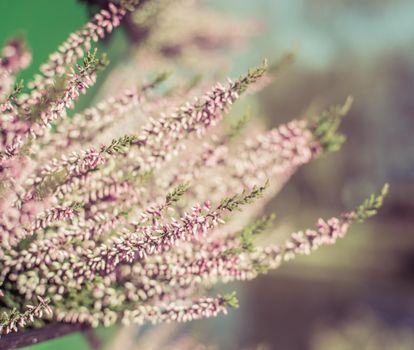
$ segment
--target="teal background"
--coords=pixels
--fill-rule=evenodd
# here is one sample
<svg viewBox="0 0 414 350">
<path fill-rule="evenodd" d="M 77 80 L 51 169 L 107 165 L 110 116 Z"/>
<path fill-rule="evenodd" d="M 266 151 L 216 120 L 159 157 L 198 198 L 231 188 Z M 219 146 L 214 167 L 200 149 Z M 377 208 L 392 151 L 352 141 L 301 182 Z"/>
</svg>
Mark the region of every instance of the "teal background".
<svg viewBox="0 0 414 350">
<path fill-rule="evenodd" d="M 61 43 L 68 37 L 68 33 L 75 31 L 81 27 L 88 19 L 88 14 L 84 7 L 75 1 L 69 0 L 20 0 L 14 1 L 2 0 L 0 3 L 0 43 L 3 44 L 5 40 L 16 34 L 23 35 L 32 51 L 33 57 L 32 65 L 26 70 L 22 72 L 21 77 L 27 80 L 37 72 L 40 65 L 47 60 L 49 54 L 56 50 L 57 46 Z"/>
</svg>

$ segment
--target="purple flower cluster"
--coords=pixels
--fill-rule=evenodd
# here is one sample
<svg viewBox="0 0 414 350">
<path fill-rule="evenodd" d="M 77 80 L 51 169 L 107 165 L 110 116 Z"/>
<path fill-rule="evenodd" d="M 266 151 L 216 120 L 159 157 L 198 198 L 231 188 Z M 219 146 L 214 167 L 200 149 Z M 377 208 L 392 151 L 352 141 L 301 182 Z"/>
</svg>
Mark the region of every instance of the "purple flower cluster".
<svg viewBox="0 0 414 350">
<path fill-rule="evenodd" d="M 346 108 L 326 112 L 316 121 L 294 120 L 271 130 L 263 131 L 254 126 L 245 132 L 240 125 L 229 131 L 223 123 L 232 105 L 245 93 L 260 88 L 267 64 L 253 68 L 240 78 L 216 84 L 203 95 L 198 86 L 176 87 L 167 92 L 154 89 L 166 78 L 163 74 L 138 86 L 128 87 L 70 118 L 66 113 L 97 79 L 97 71 L 107 63 L 91 49 L 92 42 L 102 38 L 120 24 L 128 10 L 137 6 L 135 0 L 123 0 L 120 5 L 110 4 L 79 31 L 71 35 L 41 68 L 41 73 L 28 86 L 29 92 L 22 95 L 20 86 L 13 88 L 16 73 L 28 64 L 30 56 L 19 41 L 6 44 L 0 67 L 0 335 L 30 326 L 34 319 L 108 326 L 119 321 L 125 324 L 135 323 L 184 322 L 225 313 L 228 307 L 238 307 L 234 294 L 212 297 L 202 296 L 208 286 L 218 283 L 251 279 L 298 254 L 308 254 L 321 246 L 335 243 L 336 239 L 345 235 L 351 223 L 373 215 L 379 207 L 386 191 L 377 197 L 371 197 L 354 211 L 326 221 L 319 219 L 316 228 L 293 233 L 285 243 L 278 245 L 256 246 L 255 237 L 271 228 L 269 219 L 255 219 L 264 203 L 278 192 L 299 167 L 311 161 L 338 144 L 338 117 Z M 143 113 L 150 118 L 142 123 Z M 183 97 L 192 101 L 182 104 Z M 83 64 L 76 63 L 83 56 Z M 189 98 L 196 93 L 200 98 Z"/>
</svg>

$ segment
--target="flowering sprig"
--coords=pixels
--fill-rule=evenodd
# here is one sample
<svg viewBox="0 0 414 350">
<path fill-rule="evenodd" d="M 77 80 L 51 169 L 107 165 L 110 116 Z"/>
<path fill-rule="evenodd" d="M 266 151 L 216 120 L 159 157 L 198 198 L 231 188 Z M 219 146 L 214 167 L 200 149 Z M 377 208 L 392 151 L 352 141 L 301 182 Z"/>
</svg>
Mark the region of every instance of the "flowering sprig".
<svg viewBox="0 0 414 350">
<path fill-rule="evenodd" d="M 70 108 L 75 100 L 79 97 L 79 93 L 85 92 L 87 88 L 94 84 L 95 77 L 94 74 L 99 70 L 107 66 L 108 62 L 107 56 L 104 54 L 100 57 L 97 56 L 97 48 L 92 51 L 88 51 L 83 60 L 82 65 L 76 64 L 67 75 L 67 77 L 60 78 L 49 88 L 48 93 L 43 95 L 41 99 L 31 110 L 27 117 L 31 122 L 35 122 L 41 119 L 45 126 L 58 117 L 63 113 L 65 107 Z M 32 126 L 32 133 L 35 131 Z"/>
<path fill-rule="evenodd" d="M 36 306 L 30 305 L 26 305 L 27 310 L 21 313 L 14 309 L 11 312 L 0 315 L 0 336 L 12 332 L 17 332 L 19 328 L 23 328 L 33 323 L 35 319 L 42 319 L 45 311 L 48 316 L 52 316 L 53 312 L 49 305 L 49 300 L 45 300 L 39 296 L 37 297 L 39 304 Z"/>
<path fill-rule="evenodd" d="M 376 214 L 377 210 L 381 207 L 383 200 L 387 193 L 389 187 L 386 183 L 378 196 L 372 195 L 353 211 L 342 214 L 339 218 L 333 217 L 327 220 L 320 218 L 317 222 L 316 229 L 308 229 L 304 231 L 299 231 L 292 234 L 288 240 L 281 246 L 273 250 L 279 251 L 277 261 L 283 260 L 288 261 L 295 257 L 296 254 L 303 255 L 307 255 L 324 245 L 331 245 L 335 243 L 338 238 L 343 238 L 346 234 L 351 224 L 356 221 L 360 222 L 365 219 Z M 267 254 L 264 249 L 262 255 L 263 260 L 260 267 L 265 268 L 272 265 L 271 260 L 275 259 L 271 254 Z"/>
<path fill-rule="evenodd" d="M 71 205 L 63 207 L 64 206 L 60 206 L 49 209 L 45 212 L 40 214 L 35 218 L 33 223 L 27 231 L 28 235 L 32 234 L 36 231 L 47 227 L 51 225 L 51 223 L 60 221 L 65 220 L 69 220 L 73 218 L 76 214 L 83 206 L 79 203 L 75 203 Z"/>
<path fill-rule="evenodd" d="M 165 307 L 154 307 L 142 306 L 133 311 L 127 312 L 124 314 L 122 322 L 125 324 L 132 324 L 130 323 L 142 324 L 146 321 L 156 324 L 162 322 L 187 322 L 203 318 L 215 317 L 220 313 L 226 314 L 227 312 L 226 306 L 237 307 L 237 300 L 234 294 L 230 294 L 223 296 L 218 296 L 214 298 L 200 298 L 192 302 L 188 305 L 178 305 L 172 304 Z"/>
<path fill-rule="evenodd" d="M 107 9 L 102 10 L 94 16 L 92 20 L 85 25 L 82 29 L 72 34 L 58 49 L 58 51 L 50 55 L 48 62 L 41 66 L 41 70 L 42 74 L 35 76 L 35 80 L 29 84 L 29 87 L 36 91 L 43 89 L 53 82 L 54 76 L 63 74 L 66 66 L 73 65 L 79 57 L 83 57 L 85 51 L 91 50 L 91 42 L 104 38 L 106 34 L 112 32 L 113 28 L 119 26 L 126 13 L 125 9 L 115 4 L 110 2 Z"/>
<path fill-rule="evenodd" d="M 79 98 L 80 93 L 85 93 L 87 89 L 95 83 L 95 73 L 100 69 L 106 65 L 107 61 L 104 55 L 99 59 L 95 49 L 93 52 L 89 52 L 85 58 L 82 65 L 76 65 L 76 69 L 72 68 L 71 72 L 64 78 L 60 77 L 48 90 L 46 94 L 42 94 L 39 98 L 33 101 L 28 100 L 22 103 L 19 109 L 22 115 L 23 123 L 28 123 L 28 127 L 20 132 L 15 134 L 10 143 L 6 144 L 3 151 L 0 150 L 0 160 L 5 160 L 17 156 L 20 149 L 26 145 L 31 143 L 33 139 L 43 135 L 45 128 L 49 126 L 51 122 L 65 115 L 66 109 L 73 107 L 73 103 Z"/>
<path fill-rule="evenodd" d="M 241 240 L 240 244 L 220 252 L 220 246 L 216 244 L 212 245 L 207 250 L 207 245 L 202 249 L 209 253 L 201 258 L 193 258 L 190 256 L 184 265 L 189 266 L 189 270 L 172 269 L 170 273 L 166 271 L 162 271 L 162 276 L 172 285 L 177 285 L 182 288 L 188 285 L 189 278 L 185 278 L 186 274 L 191 274 L 191 271 L 195 271 L 194 279 L 191 280 L 193 284 L 203 283 L 207 284 L 219 281 L 224 282 L 228 282 L 236 280 L 243 280 L 255 278 L 258 274 L 265 273 L 272 269 L 278 268 L 283 261 L 290 261 L 297 255 L 308 255 L 322 246 L 334 244 L 338 238 L 343 238 L 349 230 L 350 225 L 354 222 L 359 220 L 356 213 L 360 210 L 358 206 L 354 211 L 344 213 L 339 217 L 333 217 L 326 220 L 321 218 L 317 221 L 315 229 L 309 229 L 292 233 L 288 239 L 281 245 L 255 246 L 255 249 L 242 249 L 244 243 Z M 383 198 L 381 193 L 378 197 L 374 196 L 374 202 L 379 198 Z"/>
<path fill-rule="evenodd" d="M 172 155 L 176 152 L 179 141 L 186 139 L 192 134 L 201 136 L 211 127 L 221 120 L 223 112 L 226 112 L 231 105 L 239 98 L 239 95 L 246 91 L 247 87 L 257 81 L 263 75 L 266 70 L 266 63 L 250 70 L 246 75 L 241 77 L 234 82 L 230 80 L 227 88 L 220 84 L 215 86 L 200 99 L 196 99 L 192 104 L 188 103 L 178 109 L 170 116 L 151 121 L 148 125 L 143 127 L 141 132 L 133 143 L 140 149 L 139 153 L 146 165 L 145 169 L 149 167 L 154 168 L 158 167 L 160 163 L 171 158 Z M 145 167 L 140 164 L 134 168 Z"/>
<path fill-rule="evenodd" d="M 56 195 L 68 193 L 71 189 L 69 184 L 77 179 L 81 179 L 89 173 L 105 162 L 105 158 L 101 154 L 101 152 L 97 152 L 94 148 L 90 148 L 90 149 L 76 153 L 77 152 L 72 153 L 69 157 L 64 156 L 59 160 L 54 160 L 52 166 L 49 165 L 43 168 L 40 173 L 41 177 L 38 176 L 29 180 L 28 183 L 30 187 L 22 197 L 21 201 L 19 201 L 19 205 L 31 200 L 42 200 L 51 195 L 56 194 Z"/>
</svg>

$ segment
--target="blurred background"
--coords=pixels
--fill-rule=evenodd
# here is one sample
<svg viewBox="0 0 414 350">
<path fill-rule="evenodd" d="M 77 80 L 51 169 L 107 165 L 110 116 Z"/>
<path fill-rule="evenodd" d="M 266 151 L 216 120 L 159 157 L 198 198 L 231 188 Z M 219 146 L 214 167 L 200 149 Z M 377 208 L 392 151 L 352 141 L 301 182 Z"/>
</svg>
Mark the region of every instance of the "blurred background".
<svg viewBox="0 0 414 350">
<path fill-rule="evenodd" d="M 258 20 L 260 28 L 246 44 L 225 54 L 226 63 L 220 66 L 226 75 L 235 76 L 266 57 L 271 61 L 294 49 L 296 62 L 280 72 L 275 80 L 255 97 L 244 103 L 253 105 L 254 112 L 270 128 L 321 106 L 343 102 L 348 95 L 354 96 L 354 104 L 341 129 L 348 137 L 341 151 L 324 157 L 300 170 L 265 210 L 277 214 L 277 224 L 280 230 L 289 232 L 312 225 L 316 217 L 325 217 L 353 207 L 385 182 L 390 182 L 391 192 L 378 216 L 363 225 L 355 226 L 347 237 L 332 247 L 321 249 L 309 257 L 299 258 L 275 271 L 250 282 L 233 285 L 239 292 L 240 308 L 216 319 L 195 322 L 179 330 L 179 334 L 189 334 L 212 349 L 296 349 L 300 350 L 381 349 L 414 349 L 414 67 L 414 2 L 410 0 L 296 0 L 284 1 L 262 0 L 204 0 L 202 5 L 241 21 L 234 31 L 243 31 L 243 21 Z M 17 0 L 0 2 L 0 43 L 16 33 L 24 36 L 32 50 L 34 59 L 30 69 L 21 74 L 27 80 L 67 36 L 86 22 L 95 7 L 100 1 Z M 103 45 L 111 60 L 108 75 L 131 49 L 131 36 L 127 28 L 116 33 Z M 79 333 L 32 347 L 32 349 L 89 349 L 94 342 Z M 134 344 L 124 333 L 112 329 L 98 331 L 94 337 L 109 348 L 115 344 Z M 145 330 L 129 330 L 128 335 L 136 338 L 135 347 L 143 334 L 161 335 L 171 330 L 155 330 L 145 326 Z M 94 98 L 98 88 L 82 100 L 81 108 Z M 170 348 L 167 343 L 157 348 Z"/>
</svg>

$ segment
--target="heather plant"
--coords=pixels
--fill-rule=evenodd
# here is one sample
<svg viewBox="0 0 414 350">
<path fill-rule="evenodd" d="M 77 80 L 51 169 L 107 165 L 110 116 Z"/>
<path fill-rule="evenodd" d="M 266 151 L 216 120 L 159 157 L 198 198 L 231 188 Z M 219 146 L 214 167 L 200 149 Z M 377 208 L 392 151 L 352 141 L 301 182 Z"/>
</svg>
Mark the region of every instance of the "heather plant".
<svg viewBox="0 0 414 350">
<path fill-rule="evenodd" d="M 110 96 L 93 106 L 68 117 L 68 112 L 96 81 L 99 71 L 107 66 L 108 58 L 95 49 L 93 43 L 105 37 L 138 7 L 138 2 L 126 1 L 119 3 L 109 3 L 82 28 L 67 39 L 40 69 L 40 73 L 24 87 L 14 76 L 30 62 L 30 53 L 19 39 L 6 44 L 0 64 L 1 131 L 0 138 L 0 331 L 4 335 L 23 328 L 55 322 L 110 326 L 115 323 L 134 324 L 189 321 L 217 315 L 239 305 L 234 292 L 213 296 L 207 295 L 207 287 L 236 280 L 249 280 L 299 255 L 309 254 L 321 246 L 333 244 L 346 234 L 351 224 L 362 221 L 375 214 L 388 190 L 387 185 L 356 208 L 332 218 L 317 220 L 314 228 L 292 233 L 283 244 L 257 245 L 256 237 L 272 230 L 274 216 L 258 216 L 262 205 L 275 195 L 300 166 L 340 148 L 345 139 L 338 131 L 342 119 L 349 109 L 352 101 L 349 97 L 343 105 L 331 107 L 316 117 L 293 120 L 272 130 L 244 129 L 250 118 L 244 116 L 229 129 L 222 122 L 233 104 L 245 94 L 254 92 L 270 81 L 281 65 L 263 63 L 236 79 L 216 84 L 198 97 L 191 97 L 203 87 L 191 82 L 184 88 L 180 85 L 163 93 L 156 88 L 169 77 L 163 73 Z M 128 134 L 116 136 L 119 126 L 128 116 L 145 115 L 150 115 L 143 123 L 140 118 L 128 122 Z M 168 53 L 159 34 L 150 37 L 158 53 Z M 139 8 L 134 15 L 143 23 L 146 18 Z M 183 41 L 178 48 L 181 55 L 188 47 Z M 102 143 L 103 134 L 110 138 Z"/>
</svg>

